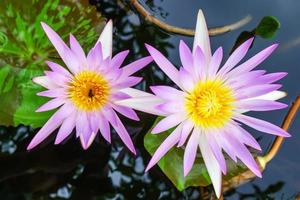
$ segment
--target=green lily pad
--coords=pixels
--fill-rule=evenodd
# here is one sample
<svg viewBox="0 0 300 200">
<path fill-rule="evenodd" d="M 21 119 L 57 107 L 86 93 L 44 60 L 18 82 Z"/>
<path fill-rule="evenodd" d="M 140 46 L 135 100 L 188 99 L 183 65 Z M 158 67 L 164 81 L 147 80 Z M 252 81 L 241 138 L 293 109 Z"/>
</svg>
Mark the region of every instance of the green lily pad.
<svg viewBox="0 0 300 200">
<path fill-rule="evenodd" d="M 74 34 L 86 50 L 92 47 L 98 38 L 99 34 L 97 30 L 101 30 L 104 25 L 104 19 L 97 12 L 95 7 L 89 6 L 86 1 L 60 0 L 26 0 L 22 1 L 16 0 L 1 0 L 0 7 L 0 97 L 2 105 L 0 108 L 0 125 L 12 126 L 16 126 L 20 124 L 29 125 L 35 128 L 40 127 L 47 121 L 53 112 L 36 113 L 35 110 L 49 99 L 37 96 L 36 93 L 45 89 L 31 81 L 33 77 L 42 75 L 44 70 L 46 69 L 45 60 L 53 60 L 56 62 L 61 62 L 57 53 L 42 29 L 40 23 L 42 21 L 46 23 L 59 33 L 59 34 L 67 43 L 69 33 Z"/>
<path fill-rule="evenodd" d="M 203 160 L 199 154 L 197 157 L 193 167 L 188 176 L 184 177 L 183 174 L 183 161 L 184 149 L 182 148 L 173 147 L 158 163 L 158 165 L 162 171 L 170 180 L 179 191 L 181 191 L 191 186 L 207 186 L 211 184 L 211 181 Z M 160 145 L 173 130 L 174 129 L 169 130 L 159 134 L 151 134 L 150 131 L 145 135 L 144 140 L 144 145 L 146 149 L 152 156 L 156 150 Z M 229 180 L 243 172 L 247 171 L 247 167 L 240 163 L 235 163 L 229 159 L 227 159 L 227 175 L 222 177 L 225 180 Z M 159 122 L 161 118 L 158 118 L 154 123 L 153 127 Z"/>
<path fill-rule="evenodd" d="M 263 38 L 271 38 L 275 35 L 276 31 L 280 28 L 280 23 L 278 19 L 276 17 L 272 16 L 267 16 L 263 18 L 258 25 L 255 30 L 255 34 L 261 36 Z"/>
</svg>

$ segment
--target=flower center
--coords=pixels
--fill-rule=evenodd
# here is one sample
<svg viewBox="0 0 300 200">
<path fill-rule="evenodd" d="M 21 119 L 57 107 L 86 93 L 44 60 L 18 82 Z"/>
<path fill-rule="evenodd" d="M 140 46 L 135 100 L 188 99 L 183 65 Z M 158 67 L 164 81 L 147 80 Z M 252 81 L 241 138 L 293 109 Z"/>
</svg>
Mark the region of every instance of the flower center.
<svg viewBox="0 0 300 200">
<path fill-rule="evenodd" d="M 77 108 L 78 108 L 85 111 L 92 111 L 96 110 L 100 108 L 107 102 L 110 90 L 108 82 L 99 74 L 93 71 L 82 71 L 76 75 L 70 84 L 68 90 L 68 94 L 70 98 Z"/>
<path fill-rule="evenodd" d="M 185 107 L 188 114 L 195 124 L 203 128 L 219 128 L 225 125 L 229 120 L 232 116 L 234 99 L 233 94 L 231 89 L 218 80 L 208 80 L 204 82 L 199 82 L 195 87 L 193 91 L 185 98 Z"/>
</svg>

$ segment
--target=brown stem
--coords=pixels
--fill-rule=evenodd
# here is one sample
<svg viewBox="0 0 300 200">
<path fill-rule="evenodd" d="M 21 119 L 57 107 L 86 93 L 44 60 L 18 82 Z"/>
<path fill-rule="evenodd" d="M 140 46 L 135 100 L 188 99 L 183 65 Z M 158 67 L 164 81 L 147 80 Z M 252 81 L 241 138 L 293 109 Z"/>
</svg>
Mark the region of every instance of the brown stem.
<svg viewBox="0 0 300 200">
<path fill-rule="evenodd" d="M 278 152 L 284 139 L 283 137 L 277 136 L 272 145 L 270 149 L 266 154 L 265 156 L 259 158 L 260 164 L 262 165 L 263 169 L 267 163 L 274 158 L 274 157 Z M 300 96 L 298 96 L 291 107 L 286 116 L 281 127 L 285 130 L 287 131 L 296 115 L 296 114 L 300 107 Z"/>
<path fill-rule="evenodd" d="M 145 18 L 145 20 L 156 25 L 160 28 L 168 32 L 169 32 L 182 35 L 190 36 L 194 36 L 196 30 L 192 29 L 187 29 L 174 26 L 173 26 L 161 21 L 149 13 L 138 1 L 139 0 L 130 0 L 130 4 L 136 9 L 139 14 Z M 214 36 L 226 33 L 239 28 L 251 21 L 252 17 L 248 14 L 247 16 L 236 22 L 231 24 L 219 27 L 211 28 L 209 30 L 209 34 L 210 36 Z"/>
</svg>

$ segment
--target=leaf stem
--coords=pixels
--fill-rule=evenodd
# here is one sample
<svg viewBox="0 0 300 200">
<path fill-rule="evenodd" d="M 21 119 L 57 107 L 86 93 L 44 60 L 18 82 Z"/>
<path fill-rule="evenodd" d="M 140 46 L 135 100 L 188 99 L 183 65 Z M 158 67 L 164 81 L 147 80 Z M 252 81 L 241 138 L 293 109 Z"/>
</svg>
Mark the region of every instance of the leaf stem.
<svg viewBox="0 0 300 200">
<path fill-rule="evenodd" d="M 262 157 L 258 157 L 258 160 L 263 168 L 264 169 L 267 163 L 273 159 L 275 157 L 279 150 L 284 139 L 283 137 L 277 136 L 272 145 L 269 151 Z M 298 96 L 295 101 L 294 101 L 285 118 L 281 127 L 285 130 L 287 131 L 289 128 L 298 111 L 300 107 L 300 96 Z"/>
<path fill-rule="evenodd" d="M 145 20 L 149 22 L 154 24 L 160 28 L 168 32 L 187 36 L 194 36 L 195 32 L 195 30 L 194 29 L 190 29 L 182 28 L 170 25 L 158 19 L 148 12 L 138 1 L 139 0 L 130 0 L 130 4 L 135 8 L 140 15 L 144 17 Z M 252 17 L 248 15 L 236 22 L 231 24 L 218 27 L 210 28 L 209 29 L 209 34 L 210 36 L 214 36 L 226 33 L 237 29 L 245 25 L 249 22 L 251 21 Z"/>
</svg>

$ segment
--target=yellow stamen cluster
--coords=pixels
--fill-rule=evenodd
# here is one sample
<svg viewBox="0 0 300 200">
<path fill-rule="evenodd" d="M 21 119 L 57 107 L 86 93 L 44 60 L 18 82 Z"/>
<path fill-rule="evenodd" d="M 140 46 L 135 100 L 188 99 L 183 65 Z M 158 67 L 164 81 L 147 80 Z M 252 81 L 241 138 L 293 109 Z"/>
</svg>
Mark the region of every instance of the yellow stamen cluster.
<svg viewBox="0 0 300 200">
<path fill-rule="evenodd" d="M 78 108 L 84 111 L 92 111 L 96 110 L 100 108 L 105 104 L 107 103 L 108 98 L 110 90 L 108 82 L 98 73 L 93 71 L 89 71 L 87 70 L 79 73 L 74 77 L 72 81 L 69 85 L 68 92 L 68 94 L 70 98 L 77 108 Z"/>
<path fill-rule="evenodd" d="M 229 120 L 232 116 L 233 110 L 234 97 L 231 89 L 218 80 L 208 80 L 203 82 L 199 82 L 191 93 L 189 93 L 185 100 L 185 107 L 188 114 L 191 118 L 195 124 L 203 128 L 219 128 L 225 125 Z"/>
</svg>

